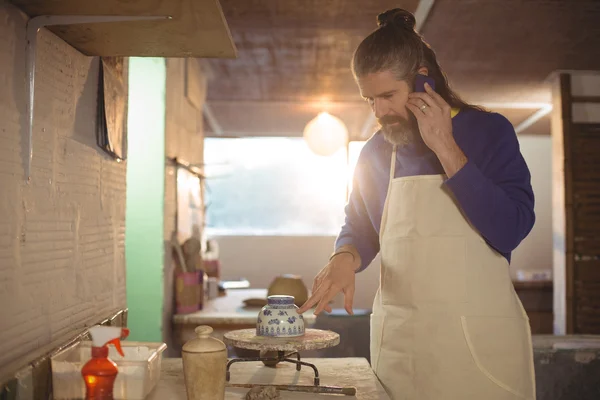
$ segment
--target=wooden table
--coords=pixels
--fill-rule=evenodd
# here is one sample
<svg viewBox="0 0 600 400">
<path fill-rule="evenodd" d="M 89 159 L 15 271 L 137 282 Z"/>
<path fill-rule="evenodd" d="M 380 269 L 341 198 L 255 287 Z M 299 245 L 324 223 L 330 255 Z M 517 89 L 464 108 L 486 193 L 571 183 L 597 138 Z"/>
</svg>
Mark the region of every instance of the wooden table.
<svg viewBox="0 0 600 400">
<path fill-rule="evenodd" d="M 334 396 L 321 394 L 303 393 L 283 391 L 280 392 L 282 400 L 289 399 L 305 400 L 312 399 L 337 399 L 386 400 L 390 399 L 374 374 L 365 358 L 323 358 L 305 360 L 314 364 L 319 368 L 322 385 L 335 386 L 354 386 L 357 390 L 356 396 Z M 297 372 L 293 364 L 280 364 L 275 368 L 265 367 L 261 362 L 250 362 L 233 365 L 231 371 L 231 383 L 293 384 L 304 385 L 312 385 L 312 371 L 303 369 Z M 186 400 L 182 360 L 178 358 L 167 358 L 162 360 L 161 378 L 157 386 L 146 400 Z M 225 400 L 244 399 L 249 389 L 235 388 L 226 388 Z"/>
<path fill-rule="evenodd" d="M 213 328 L 213 332 L 212 336 L 222 340 L 225 333 L 232 330 L 254 328 L 256 325 L 256 319 L 261 307 L 246 307 L 242 301 L 251 298 L 267 298 L 267 289 L 231 289 L 226 291 L 226 295 L 206 302 L 204 306 L 203 310 L 188 314 L 176 314 L 173 318 L 176 344 L 180 347 L 189 340 L 195 337 L 194 329 L 200 325 L 208 325 Z M 305 323 L 307 327 L 313 326 L 316 317 L 311 309 L 303 314 Z"/>
</svg>

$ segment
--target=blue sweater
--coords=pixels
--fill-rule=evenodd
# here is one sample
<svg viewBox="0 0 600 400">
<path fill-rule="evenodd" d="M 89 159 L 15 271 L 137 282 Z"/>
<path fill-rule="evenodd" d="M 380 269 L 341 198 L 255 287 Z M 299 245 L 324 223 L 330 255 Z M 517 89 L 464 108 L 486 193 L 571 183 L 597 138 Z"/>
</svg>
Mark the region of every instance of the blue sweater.
<svg viewBox="0 0 600 400">
<path fill-rule="evenodd" d="M 531 230 L 535 222 L 534 197 L 530 181 L 530 172 L 520 152 L 519 144 L 513 127 L 509 121 L 500 114 L 471 110 L 463 110 L 452 119 L 453 131 L 456 142 L 468 159 L 467 164 L 445 183 L 452 192 L 467 218 L 491 247 L 500 253 L 510 262 L 511 253 Z M 367 267 L 379 251 L 379 231 L 389 181 L 392 147 L 379 131 L 371 137 L 363 147 L 356 166 L 353 181 L 353 189 L 345 209 L 345 223 L 336 241 L 336 248 L 349 244 L 354 245 L 362 258 L 361 270 Z M 411 145 L 397 149 L 395 177 L 443 174 L 444 170 L 436 156 L 431 150 Z"/>
</svg>

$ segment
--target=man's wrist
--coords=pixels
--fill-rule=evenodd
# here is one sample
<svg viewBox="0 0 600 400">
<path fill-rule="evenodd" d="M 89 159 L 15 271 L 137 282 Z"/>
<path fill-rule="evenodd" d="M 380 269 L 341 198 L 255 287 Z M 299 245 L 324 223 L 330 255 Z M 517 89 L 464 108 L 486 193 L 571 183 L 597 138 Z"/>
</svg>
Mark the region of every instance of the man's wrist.
<svg viewBox="0 0 600 400">
<path fill-rule="evenodd" d="M 463 152 L 453 139 L 451 142 L 444 146 L 439 150 L 436 154 L 446 174 L 449 178 L 456 174 L 466 164 L 468 160 Z"/>
<path fill-rule="evenodd" d="M 344 251 L 340 251 L 334 252 L 331 256 L 329 260 L 330 261 L 335 257 L 344 254 L 349 254 L 354 262 L 356 259 L 355 255 L 351 251 L 345 250 Z"/>
<path fill-rule="evenodd" d="M 351 261 L 354 271 L 356 271 L 360 268 L 361 264 L 361 259 L 360 255 L 354 246 L 350 245 L 345 245 L 335 250 L 331 256 L 329 260 L 330 262 L 334 260 L 334 258 L 347 257 L 353 261 Z"/>
</svg>

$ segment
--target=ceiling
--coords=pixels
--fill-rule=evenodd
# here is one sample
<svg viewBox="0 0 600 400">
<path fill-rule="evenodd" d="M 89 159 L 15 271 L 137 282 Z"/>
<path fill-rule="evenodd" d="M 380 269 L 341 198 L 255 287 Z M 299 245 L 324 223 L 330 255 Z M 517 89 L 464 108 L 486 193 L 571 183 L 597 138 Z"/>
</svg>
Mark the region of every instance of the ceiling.
<svg viewBox="0 0 600 400">
<path fill-rule="evenodd" d="M 343 119 L 354 139 L 367 138 L 374 130 L 370 109 L 361 99 L 349 68 L 352 52 L 364 37 L 376 27 L 375 21 L 377 14 L 391 8 L 400 7 L 424 16 L 420 31 L 433 48 L 454 89 L 465 99 L 503 114 L 517 127 L 550 101 L 550 93 L 545 80 L 553 71 L 569 69 L 600 70 L 600 1 L 593 0 L 341 0 L 221 0 L 221 5 L 238 51 L 236 60 L 212 59 L 208 62 L 210 73 L 205 129 L 207 136 L 300 136 L 306 123 L 323 109 Z M 547 115 L 522 131 L 529 134 L 550 134 L 550 123 Z"/>
</svg>

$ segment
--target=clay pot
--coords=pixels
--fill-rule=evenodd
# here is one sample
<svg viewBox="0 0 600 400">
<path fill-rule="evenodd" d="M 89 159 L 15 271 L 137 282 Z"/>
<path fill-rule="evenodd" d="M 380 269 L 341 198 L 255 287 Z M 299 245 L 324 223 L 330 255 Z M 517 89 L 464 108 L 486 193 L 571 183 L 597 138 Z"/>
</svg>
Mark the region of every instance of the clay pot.
<svg viewBox="0 0 600 400">
<path fill-rule="evenodd" d="M 308 290 L 300 276 L 289 274 L 285 274 L 275 278 L 271 283 L 269 287 L 267 296 L 278 295 L 286 295 L 293 296 L 295 300 L 294 303 L 299 307 L 305 303 L 308 298 Z"/>
<path fill-rule="evenodd" d="M 210 336 L 213 330 L 211 326 L 199 326 L 195 330 L 198 337 L 187 342 L 182 349 L 183 366 L 187 397 L 188 400 L 223 400 L 225 397 L 225 382 L 227 358 L 227 352 L 225 344 L 219 340 Z"/>
</svg>

